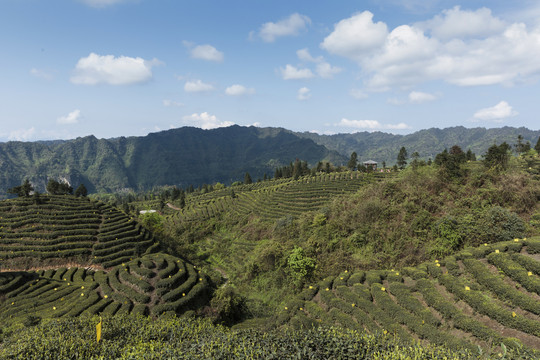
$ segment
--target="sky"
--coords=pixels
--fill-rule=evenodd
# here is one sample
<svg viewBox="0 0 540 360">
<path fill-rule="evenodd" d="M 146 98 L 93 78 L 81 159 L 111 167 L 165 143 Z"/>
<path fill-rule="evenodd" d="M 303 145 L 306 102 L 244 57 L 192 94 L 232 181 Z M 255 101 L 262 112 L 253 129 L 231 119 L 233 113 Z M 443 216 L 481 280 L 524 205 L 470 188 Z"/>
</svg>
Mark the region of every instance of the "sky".
<svg viewBox="0 0 540 360">
<path fill-rule="evenodd" d="M 455 0 L 354 0 L 321 1 L 304 0 L 0 0 L 0 141 L 25 141 L 67 139 L 91 135 L 101 138 L 136 136 L 186 126 L 208 129 L 230 125 L 276 127 L 327 134 L 375 131 L 405 134 L 428 128 L 523 126 L 537 131 L 540 127 L 540 3 L 535 0 Z"/>
</svg>

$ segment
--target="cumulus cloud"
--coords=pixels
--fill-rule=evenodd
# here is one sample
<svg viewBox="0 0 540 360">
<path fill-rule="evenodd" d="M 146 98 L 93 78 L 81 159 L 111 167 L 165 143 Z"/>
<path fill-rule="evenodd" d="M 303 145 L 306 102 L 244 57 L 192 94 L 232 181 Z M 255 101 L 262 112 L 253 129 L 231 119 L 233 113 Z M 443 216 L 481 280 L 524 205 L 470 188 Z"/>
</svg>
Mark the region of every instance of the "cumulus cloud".
<svg viewBox="0 0 540 360">
<path fill-rule="evenodd" d="M 37 130 L 33 127 L 30 128 L 26 129 L 19 129 L 11 131 L 8 135 L 8 140 L 13 141 L 28 141 L 35 137 L 36 131 Z"/>
<path fill-rule="evenodd" d="M 168 99 L 164 99 L 163 101 L 163 105 L 167 107 L 180 107 L 184 106 L 184 104 L 180 102 Z"/>
<path fill-rule="evenodd" d="M 208 44 L 193 46 L 193 44 L 189 42 L 184 42 L 184 45 L 190 48 L 190 55 L 192 58 L 206 60 L 208 61 L 221 62 L 224 60 L 224 56 L 223 52 L 219 51 L 215 47 Z"/>
<path fill-rule="evenodd" d="M 437 99 L 437 96 L 434 95 L 429 93 L 422 92 L 416 91 L 411 91 L 408 96 L 409 102 L 417 104 L 433 101 Z"/>
<path fill-rule="evenodd" d="M 529 81 L 532 76 L 540 75 L 540 64 L 537 60 L 540 56 L 540 28 L 528 29 L 526 25 L 521 23 L 507 24 L 492 15 L 490 10 L 485 8 L 474 11 L 462 10 L 457 6 L 427 21 L 411 25 L 401 25 L 389 31 L 385 23 L 373 21 L 373 14 L 367 11 L 352 16 L 337 23 L 332 31 L 319 46 L 330 53 L 342 56 L 357 62 L 361 69 L 367 89 L 384 91 L 396 87 L 409 87 L 424 82 L 438 80 L 460 86 L 492 85 L 496 84 L 511 85 L 518 82 Z"/>
<path fill-rule="evenodd" d="M 306 68 L 300 69 L 296 67 L 289 64 L 287 64 L 285 68 L 280 68 L 281 74 L 284 80 L 290 80 L 309 79 L 314 77 L 314 75 L 310 69 Z"/>
<path fill-rule="evenodd" d="M 460 6 L 455 6 L 454 8 L 442 11 L 442 15 L 436 15 L 434 18 L 422 23 L 416 24 L 421 28 L 430 31 L 433 36 L 439 39 L 446 40 L 456 38 L 462 39 L 465 38 L 472 38 L 485 37 L 497 34 L 504 30 L 505 24 L 501 19 L 492 16 L 491 10 L 487 8 L 480 8 L 475 11 L 467 10 L 461 10 Z"/>
<path fill-rule="evenodd" d="M 372 20 L 373 14 L 367 10 L 363 12 L 356 14 L 335 24 L 334 31 L 324 39 L 320 46 L 324 49 L 331 53 L 351 58 L 360 60 L 367 54 L 379 48 L 383 45 L 388 34 L 387 25 L 381 22 L 374 23 Z"/>
<path fill-rule="evenodd" d="M 207 111 L 199 114 L 195 113 L 183 117 L 183 120 L 196 126 L 206 130 L 211 129 L 222 127 L 226 127 L 236 125 L 232 122 L 228 121 L 221 121 L 214 115 L 210 115 Z"/>
<path fill-rule="evenodd" d="M 297 98 L 302 101 L 307 100 L 311 97 L 311 93 L 309 88 L 305 87 L 299 88 Z"/>
<path fill-rule="evenodd" d="M 92 53 L 87 57 L 81 58 L 77 63 L 73 75 L 70 79 L 72 83 L 88 85 L 106 84 L 115 85 L 128 85 L 147 82 L 151 80 L 152 76 L 152 67 L 160 64 L 160 60 L 154 59 L 149 61 L 139 57 L 133 58 L 133 57 L 106 55 L 104 56 Z"/>
<path fill-rule="evenodd" d="M 263 41 L 268 42 L 274 42 L 278 37 L 289 36 L 294 36 L 298 35 L 302 31 L 304 31 L 311 22 L 310 18 L 304 15 L 294 13 L 287 18 L 274 23 L 275 22 L 268 22 L 262 25 L 259 31 L 259 35 Z"/>
<path fill-rule="evenodd" d="M 373 130 L 372 131 L 385 129 L 390 130 L 398 130 L 409 129 L 410 127 L 406 124 L 402 122 L 397 124 L 383 124 L 376 120 L 350 120 L 343 117 L 340 122 L 334 125 L 338 126 L 350 128 L 360 129 Z"/>
<path fill-rule="evenodd" d="M 32 68 L 30 71 L 30 72 L 33 76 L 47 80 L 52 80 L 53 78 L 52 74 L 43 70 Z"/>
<path fill-rule="evenodd" d="M 212 91 L 216 88 L 210 84 L 205 83 L 200 80 L 195 80 L 193 81 L 187 81 L 184 86 L 184 90 L 187 92 L 207 92 Z"/>
<path fill-rule="evenodd" d="M 315 70 L 315 71 L 319 77 L 327 79 L 333 78 L 334 75 L 339 73 L 343 70 L 338 67 L 331 65 L 323 59 L 325 58 L 321 56 L 316 57 L 316 58 L 312 56 L 307 48 L 304 48 L 296 51 L 297 55 L 300 60 L 306 62 L 311 62 L 317 64 Z M 292 65 L 291 67 L 295 69 Z M 308 69 L 310 72 L 312 71 Z"/>
<path fill-rule="evenodd" d="M 492 107 L 484 108 L 477 111 L 473 116 L 474 120 L 492 121 L 499 122 L 507 118 L 517 116 L 518 112 L 513 109 L 506 101 L 501 101 L 496 105 Z"/>
<path fill-rule="evenodd" d="M 64 116 L 57 118 L 56 122 L 59 124 L 74 124 L 78 123 L 82 116 L 80 110 L 77 109 Z"/>
<path fill-rule="evenodd" d="M 235 84 L 228 87 L 225 90 L 225 94 L 231 96 L 237 96 L 253 94 L 255 93 L 255 89 L 251 88 L 247 88 L 244 86 L 239 84 Z"/>
</svg>

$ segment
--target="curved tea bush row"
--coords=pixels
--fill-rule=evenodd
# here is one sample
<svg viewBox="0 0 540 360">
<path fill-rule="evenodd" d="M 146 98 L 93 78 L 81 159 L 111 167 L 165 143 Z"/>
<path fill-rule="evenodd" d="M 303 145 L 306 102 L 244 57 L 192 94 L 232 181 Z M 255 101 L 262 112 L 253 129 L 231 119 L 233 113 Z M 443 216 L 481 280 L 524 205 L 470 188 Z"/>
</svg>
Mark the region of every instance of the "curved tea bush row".
<svg viewBox="0 0 540 360">
<path fill-rule="evenodd" d="M 80 264 L 93 263 L 109 268 L 138 257 L 154 247 L 156 242 L 151 234 L 122 212 L 105 204 L 71 196 L 51 196 L 43 195 L 41 204 L 36 205 L 31 198 L 19 198 L 0 202 L 0 268 L 2 264 L 1 259 L 10 259 L 10 265 L 27 262 L 26 258 L 36 259 L 35 267 L 42 259 L 57 258 L 72 259 Z"/>
<path fill-rule="evenodd" d="M 204 305 L 209 301 L 210 290 L 207 277 L 199 272 L 194 266 L 170 255 L 158 253 L 144 256 L 142 258 L 127 262 L 115 267 L 108 272 L 79 268 L 63 268 L 27 273 L 0 273 L 0 318 L 20 321 L 28 316 L 51 317 L 76 316 L 83 314 L 104 314 L 131 313 L 146 315 L 152 313 L 158 315 L 165 312 L 181 313 Z"/>
<path fill-rule="evenodd" d="M 352 329 L 364 329 L 371 332 L 379 330 L 394 334 L 406 339 L 413 337 L 435 344 L 477 352 L 480 346 L 504 346 L 508 348 L 521 349 L 524 343 L 540 351 L 540 306 L 535 286 L 540 279 L 538 273 L 540 262 L 530 255 L 529 246 L 538 243 L 539 239 L 517 240 L 469 249 L 448 258 L 427 262 L 416 267 L 396 270 L 378 270 L 347 272 L 323 280 L 316 286 L 311 285 L 295 298 L 287 303 L 276 316 L 275 325 L 285 324 L 294 328 L 302 328 L 324 324 L 337 325 Z M 517 338 L 509 338 L 504 335 L 506 329 Z M 492 320 L 486 323 L 483 316 L 488 316 Z M 485 262 L 493 264 L 497 269 L 492 269 Z"/>
</svg>

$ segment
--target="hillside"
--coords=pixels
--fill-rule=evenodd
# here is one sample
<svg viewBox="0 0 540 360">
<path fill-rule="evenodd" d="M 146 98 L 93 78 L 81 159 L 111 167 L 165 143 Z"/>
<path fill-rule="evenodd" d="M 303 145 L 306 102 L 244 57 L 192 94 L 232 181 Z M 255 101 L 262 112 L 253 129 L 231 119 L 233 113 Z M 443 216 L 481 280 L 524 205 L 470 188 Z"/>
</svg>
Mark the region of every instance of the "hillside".
<svg viewBox="0 0 540 360">
<path fill-rule="evenodd" d="M 212 130 L 205 130 L 187 127 L 154 133 L 141 137 L 98 139 L 92 136 L 59 142 L 36 142 L 32 143 L 10 142 L 0 144 L 0 196 L 5 195 L 8 188 L 18 185 L 27 177 L 38 191 L 43 192 L 48 179 L 65 179 L 74 187 L 83 182 L 90 192 L 110 192 L 128 189 L 146 190 L 156 186 L 175 185 L 186 187 L 191 184 L 196 186 L 205 183 L 211 184 L 217 182 L 229 183 L 243 178 L 248 171 L 254 179 L 262 178 L 264 174 L 272 175 L 275 168 L 301 159 L 312 164 L 324 159 L 334 162 L 344 161 L 343 157 L 308 139 L 304 139 L 280 129 L 231 126 Z"/>
<path fill-rule="evenodd" d="M 37 205 L 34 198 L 23 198 L 1 201 L 0 206 L 0 317 L 6 321 L 22 321 L 29 318 L 52 318 L 85 314 L 125 314 L 158 315 L 165 312 L 180 313 L 197 308 L 207 303 L 210 292 L 209 279 L 191 264 L 180 258 L 156 252 L 160 247 L 151 233 L 121 211 L 104 204 L 70 196 L 41 196 Z"/>
<path fill-rule="evenodd" d="M 416 151 L 426 160 L 445 149 L 457 144 L 465 150 L 470 149 L 480 157 L 494 143 L 515 143 L 519 134 L 534 146 L 540 135 L 540 131 L 508 127 L 493 129 L 478 128 L 468 129 L 462 127 L 423 130 L 405 136 L 376 132 L 362 132 L 353 134 L 319 135 L 311 133 L 296 133 L 280 128 L 263 128 L 232 126 L 210 130 L 186 127 L 159 132 L 140 137 L 124 137 L 109 139 L 98 139 L 92 136 L 66 141 L 15 142 L 0 143 L 0 198 L 6 198 L 7 189 L 21 184 L 27 177 L 38 191 L 43 192 L 49 179 L 66 180 L 75 188 L 83 182 L 90 192 L 112 192 L 128 190 L 142 191 L 165 185 L 174 185 L 186 188 L 191 184 L 195 186 L 219 182 L 227 184 L 243 179 L 245 173 L 249 172 L 254 180 L 268 176 L 272 177 L 276 167 L 287 165 L 297 159 L 306 161 L 312 166 L 323 160 L 329 161 L 336 165 L 345 165 L 352 152 L 357 152 L 360 161 L 372 159 L 389 166 L 394 164 L 400 148 L 404 146 L 410 155 Z"/>
<path fill-rule="evenodd" d="M 447 346 L 454 349 L 467 349 L 473 352 L 477 351 L 479 346 L 487 350 L 502 343 L 508 347 L 540 350 L 540 239 L 516 239 L 511 241 L 483 245 L 477 248 L 470 248 L 449 257 L 424 263 L 417 267 L 406 267 L 402 269 L 359 271 L 345 271 L 337 276 L 331 276 L 318 283 L 307 286 L 298 297 L 285 303 L 276 319 L 276 324 L 290 326 L 297 329 L 323 325 L 330 326 L 338 325 L 350 329 L 364 330 L 371 333 L 387 332 L 405 339 L 420 339 L 433 344 Z"/>
<path fill-rule="evenodd" d="M 505 127 L 488 129 L 484 128 L 467 128 L 459 126 L 445 129 L 433 128 L 419 131 L 406 135 L 397 135 L 379 132 L 359 132 L 351 134 L 321 135 L 313 133 L 295 133 L 299 136 L 311 139 L 317 143 L 338 152 L 344 156 L 349 156 L 353 152 L 357 152 L 359 160 L 365 161 L 371 159 L 380 162 L 385 161 L 388 166 L 395 164 L 398 152 L 402 146 L 407 149 L 409 156 L 416 151 L 422 159 L 434 159 L 436 154 L 457 144 L 464 150 L 470 149 L 478 156 L 484 154 L 491 145 L 506 142 L 512 145 L 516 143 L 518 135 L 522 135 L 525 142 L 529 141 L 533 148 L 540 135 L 540 130 L 535 131 L 524 128 Z"/>
</svg>

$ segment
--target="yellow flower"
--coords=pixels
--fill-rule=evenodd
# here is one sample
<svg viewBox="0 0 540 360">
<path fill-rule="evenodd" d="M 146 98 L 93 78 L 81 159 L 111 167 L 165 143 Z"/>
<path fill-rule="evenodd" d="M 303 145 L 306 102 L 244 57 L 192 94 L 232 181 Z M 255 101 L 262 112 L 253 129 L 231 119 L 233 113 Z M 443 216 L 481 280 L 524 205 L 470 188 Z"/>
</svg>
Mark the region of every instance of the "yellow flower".
<svg viewBox="0 0 540 360">
<path fill-rule="evenodd" d="M 84 286 L 81 286 L 81 289 L 84 289 Z"/>
<path fill-rule="evenodd" d="M 519 242 L 519 240 L 520 239 L 516 238 L 515 237 L 514 242 Z"/>
<path fill-rule="evenodd" d="M 108 297 L 108 295 L 104 295 L 104 298 L 107 299 Z"/>
<path fill-rule="evenodd" d="M 436 259 L 435 262 L 436 263 L 440 262 Z"/>
<path fill-rule="evenodd" d="M 484 246 L 488 246 L 488 244 L 486 243 L 484 243 Z"/>
<path fill-rule="evenodd" d="M 327 291 L 329 291 L 329 288 L 324 289 Z"/>
<path fill-rule="evenodd" d="M 56 307 L 53 306 L 53 310 L 56 310 Z"/>
<path fill-rule="evenodd" d="M 313 285 L 312 287 L 310 284 L 309 289 L 313 289 Z"/>
<path fill-rule="evenodd" d="M 512 317 L 516 317 L 518 315 L 514 312 L 512 312 Z"/>
<path fill-rule="evenodd" d="M 383 330 L 383 334 L 386 335 L 388 333 L 387 330 Z"/>
<path fill-rule="evenodd" d="M 301 311 L 303 311 L 303 308 L 301 307 L 298 309 Z"/>
<path fill-rule="evenodd" d="M 81 296 L 84 296 L 84 293 L 81 293 Z"/>
<path fill-rule="evenodd" d="M 440 263 L 437 263 L 436 266 L 439 267 L 441 266 Z"/>
<path fill-rule="evenodd" d="M 288 310 L 288 308 L 286 307 L 283 308 L 286 310 Z"/>
<path fill-rule="evenodd" d="M 185 296 L 185 293 L 182 293 L 182 296 Z"/>
</svg>

